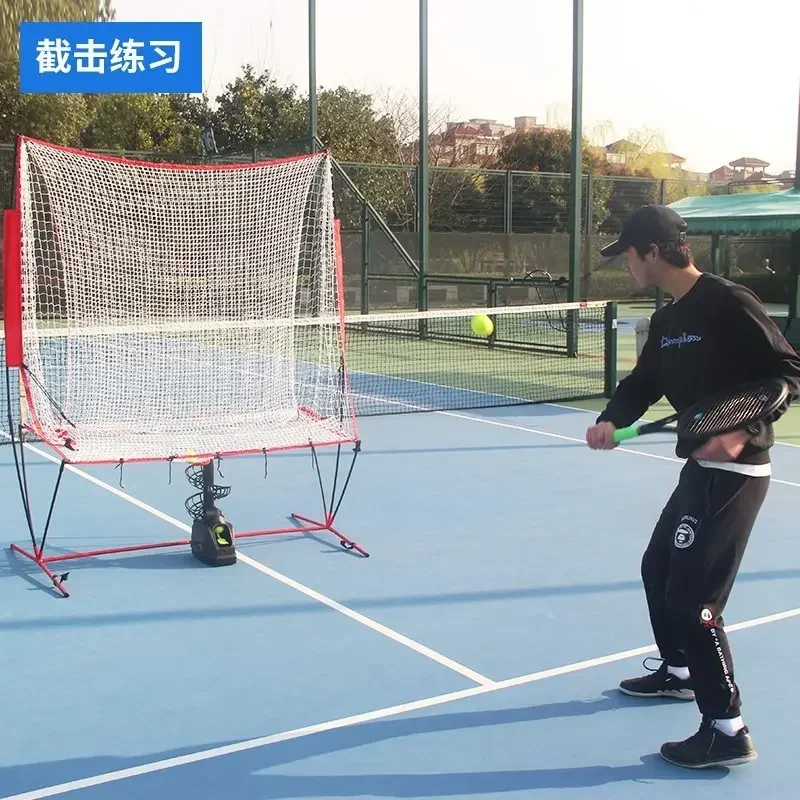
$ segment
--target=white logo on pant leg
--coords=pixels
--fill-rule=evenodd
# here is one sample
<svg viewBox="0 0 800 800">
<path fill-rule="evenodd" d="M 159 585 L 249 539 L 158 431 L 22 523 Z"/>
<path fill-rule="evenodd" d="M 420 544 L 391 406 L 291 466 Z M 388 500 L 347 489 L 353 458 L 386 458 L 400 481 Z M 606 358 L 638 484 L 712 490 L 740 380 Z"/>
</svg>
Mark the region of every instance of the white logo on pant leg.
<svg viewBox="0 0 800 800">
<path fill-rule="evenodd" d="M 674 544 L 676 548 L 683 549 L 688 548 L 693 542 L 695 538 L 695 531 L 693 526 L 697 523 L 696 519 L 685 515 L 676 529 L 674 539 Z"/>
<path fill-rule="evenodd" d="M 710 630 L 713 640 L 715 649 L 719 659 L 725 682 L 729 691 L 732 695 L 736 692 L 736 688 L 734 684 L 730 669 L 726 661 L 723 649 L 720 643 L 716 627 L 710 626 Z"/>
</svg>

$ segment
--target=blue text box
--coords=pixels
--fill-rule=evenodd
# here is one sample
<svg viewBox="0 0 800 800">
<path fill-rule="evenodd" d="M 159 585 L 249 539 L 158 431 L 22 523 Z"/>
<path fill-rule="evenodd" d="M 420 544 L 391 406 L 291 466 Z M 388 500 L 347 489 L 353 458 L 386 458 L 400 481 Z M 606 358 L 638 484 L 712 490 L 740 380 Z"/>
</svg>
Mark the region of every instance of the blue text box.
<svg viewBox="0 0 800 800">
<path fill-rule="evenodd" d="M 20 27 L 20 93 L 202 93 L 202 22 L 21 22 Z"/>
</svg>

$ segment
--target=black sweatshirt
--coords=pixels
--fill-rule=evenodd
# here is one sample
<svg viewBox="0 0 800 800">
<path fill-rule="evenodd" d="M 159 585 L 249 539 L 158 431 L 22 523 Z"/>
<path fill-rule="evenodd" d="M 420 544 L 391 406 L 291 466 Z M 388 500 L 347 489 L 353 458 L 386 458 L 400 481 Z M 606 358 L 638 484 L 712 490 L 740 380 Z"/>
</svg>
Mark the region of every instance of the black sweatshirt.
<svg viewBox="0 0 800 800">
<path fill-rule="evenodd" d="M 792 399 L 800 395 L 800 358 L 769 317 L 758 298 L 748 288 L 705 272 L 682 298 L 656 311 L 652 316 L 647 341 L 633 371 L 621 381 L 597 422 L 610 421 L 618 428 L 632 424 L 642 417 L 651 405 L 665 397 L 677 412 L 715 393 L 747 381 L 768 377 L 779 377 L 790 381 Z M 788 400 L 770 419 L 758 426 L 758 431 L 737 460 L 742 463 L 761 464 L 769 462 L 769 449 L 774 442 L 773 424 L 790 407 Z M 703 442 L 679 440 L 676 447 L 676 456 L 686 459 Z"/>
</svg>

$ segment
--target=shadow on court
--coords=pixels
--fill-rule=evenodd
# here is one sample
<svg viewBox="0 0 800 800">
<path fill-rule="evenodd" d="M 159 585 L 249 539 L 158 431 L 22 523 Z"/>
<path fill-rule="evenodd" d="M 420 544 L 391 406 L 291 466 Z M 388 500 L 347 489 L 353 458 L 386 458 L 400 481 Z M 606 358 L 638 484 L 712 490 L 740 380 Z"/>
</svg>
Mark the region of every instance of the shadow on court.
<svg viewBox="0 0 800 800">
<path fill-rule="evenodd" d="M 383 742 L 424 735 L 514 725 L 563 718 L 578 718 L 637 706 L 645 710 L 658 702 L 634 701 L 610 690 L 595 700 L 561 702 L 493 710 L 445 713 L 381 720 L 307 736 L 100 785 L 77 795 L 80 799 L 100 797 L 111 800 L 142 796 L 169 797 L 190 791 L 194 800 L 218 800 L 221 785 L 238 800 L 277 800 L 281 798 L 328 797 L 454 797 L 549 788 L 563 789 L 591 787 L 636 781 L 706 781 L 723 779 L 729 770 L 690 772 L 671 767 L 652 752 L 639 757 L 639 762 L 618 766 L 592 765 L 579 767 L 427 773 L 401 773 L 382 768 L 378 754 L 372 763 L 376 771 L 365 774 L 296 776 L 276 773 L 270 770 L 311 758 L 344 752 Z M 167 751 L 139 758 L 96 757 L 0 768 L 0 785 L 11 794 L 155 762 L 195 752 L 200 749 Z M 531 735 L 530 764 L 548 761 L 547 740 Z M 484 738 L 476 736 L 473 752 L 459 754 L 471 761 L 492 761 Z M 453 754 L 448 740 L 441 740 L 442 760 L 452 760 Z M 227 746 L 231 741 L 208 744 L 203 750 Z M 426 748 L 435 747 L 434 740 L 427 739 Z"/>
<path fill-rule="evenodd" d="M 22 620 L 0 619 L 0 631 L 57 628 L 91 628 L 143 623 L 164 624 L 183 621 L 232 618 L 240 619 L 301 614 L 324 614 L 329 611 L 325 605 L 304 600 L 294 603 L 224 605 L 212 604 L 205 608 L 161 609 L 154 611 L 108 613 L 79 616 L 28 618 Z M 334 598 L 345 606 L 365 613 L 377 609 L 451 606 L 501 602 L 517 599 L 603 595 L 624 592 L 642 592 L 641 580 L 525 587 L 521 588 L 426 594 L 412 594 L 370 598 Z M 104 556 L 73 562 L 77 577 L 80 572 L 100 569 L 119 570 L 163 570 L 208 569 L 186 552 L 171 551 L 158 554 L 132 555 L 122 558 Z M 0 579 L 25 580 L 32 590 L 53 591 L 49 581 L 32 562 L 5 549 L 5 564 L 0 560 Z M 800 578 L 800 568 L 743 572 L 738 575 L 737 583 L 756 583 Z M 305 539 L 348 557 L 351 553 L 318 537 L 306 536 Z M 58 574 L 74 569 L 69 561 L 49 566 Z M 287 538 L 277 537 L 284 545 L 289 542 L 302 543 L 305 537 L 291 535 Z M 247 543 L 238 545 L 242 553 L 247 553 Z"/>
</svg>

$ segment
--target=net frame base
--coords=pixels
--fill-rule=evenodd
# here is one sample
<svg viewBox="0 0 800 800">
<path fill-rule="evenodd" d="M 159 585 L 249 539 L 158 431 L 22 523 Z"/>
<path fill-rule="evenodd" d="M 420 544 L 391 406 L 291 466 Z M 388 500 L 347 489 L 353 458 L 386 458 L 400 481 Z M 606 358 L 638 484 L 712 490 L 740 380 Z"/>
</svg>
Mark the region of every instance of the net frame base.
<svg viewBox="0 0 800 800">
<path fill-rule="evenodd" d="M 95 549 L 49 555 L 45 554 L 48 533 L 50 529 L 64 473 L 70 462 L 61 459 L 50 503 L 47 517 L 41 536 L 37 537 L 33 522 L 27 484 L 24 452 L 26 447 L 24 440 L 12 441 L 26 519 L 32 544 L 29 549 L 13 542 L 9 550 L 35 563 L 51 582 L 55 590 L 65 599 L 71 595 L 64 585 L 70 572 L 55 573 L 49 565 L 104 556 L 170 548 L 188 547 L 192 544 L 189 538 Z M 370 555 L 362 546 L 342 533 L 334 526 L 338 512 L 345 495 L 361 446 L 358 440 L 353 449 L 352 458 L 343 483 L 337 494 L 337 487 L 341 465 L 341 443 L 337 447 L 336 461 L 330 493 L 326 493 L 316 449 L 311 445 L 315 469 L 318 478 L 322 508 L 322 519 L 318 520 L 293 512 L 290 516 L 295 525 L 275 528 L 234 533 L 234 544 L 238 539 L 248 540 L 270 536 L 307 535 L 326 532 L 332 535 L 344 549 L 353 551 L 366 558 Z"/>
</svg>

